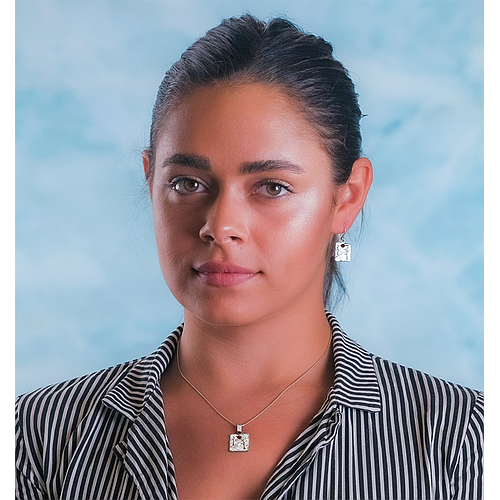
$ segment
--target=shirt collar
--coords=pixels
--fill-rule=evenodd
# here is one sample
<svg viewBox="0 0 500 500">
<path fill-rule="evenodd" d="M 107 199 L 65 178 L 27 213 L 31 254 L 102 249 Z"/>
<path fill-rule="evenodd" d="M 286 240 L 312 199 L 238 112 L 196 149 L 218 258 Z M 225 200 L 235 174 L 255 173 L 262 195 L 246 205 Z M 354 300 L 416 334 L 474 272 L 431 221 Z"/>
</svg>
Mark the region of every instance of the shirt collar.
<svg viewBox="0 0 500 500">
<path fill-rule="evenodd" d="M 183 324 L 171 333 L 157 350 L 150 355 L 132 362 L 132 368 L 126 371 L 124 377 L 118 381 L 102 400 L 106 407 L 112 408 L 123 414 L 131 420 L 135 420 L 143 410 L 145 405 L 156 392 L 161 376 L 172 359 L 176 351 L 183 329 Z"/>
<path fill-rule="evenodd" d="M 373 412 L 381 411 L 381 402 L 379 385 L 373 362 L 373 356 L 352 340 L 343 332 L 335 317 L 327 312 L 326 315 L 332 330 L 332 344 L 334 364 L 334 379 L 328 398 L 328 404 L 338 404 L 362 410 Z M 136 419 L 143 409 L 148 399 L 152 397 L 162 374 L 175 354 L 183 329 L 183 324 L 171 333 L 159 348 L 153 353 L 132 363 L 132 368 L 126 372 L 122 379 L 118 381 L 103 399 L 103 403 L 108 407 L 116 410 L 132 420 Z"/>
<path fill-rule="evenodd" d="M 334 316 L 327 312 L 327 317 L 332 330 L 332 343 L 334 366 L 334 380 L 330 394 L 331 402 L 365 411 L 376 412 L 381 411 L 381 400 L 379 384 L 373 361 L 373 356 L 352 340 L 344 333 Z"/>
</svg>

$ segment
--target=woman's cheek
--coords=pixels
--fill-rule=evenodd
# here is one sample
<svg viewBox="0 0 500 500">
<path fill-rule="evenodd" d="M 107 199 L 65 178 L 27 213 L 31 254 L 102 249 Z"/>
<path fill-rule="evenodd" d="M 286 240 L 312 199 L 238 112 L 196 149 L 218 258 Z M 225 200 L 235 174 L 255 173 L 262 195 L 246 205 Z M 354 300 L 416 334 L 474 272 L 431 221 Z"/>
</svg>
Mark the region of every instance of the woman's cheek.
<svg viewBox="0 0 500 500">
<path fill-rule="evenodd" d="M 332 208 L 332 204 L 327 196 L 323 193 L 318 194 L 314 192 L 300 195 L 300 200 L 290 205 L 280 218 L 276 220 L 275 226 L 280 229 L 282 233 L 297 244 L 297 237 L 313 236 L 317 239 L 328 235 L 328 229 L 330 225 Z"/>
<path fill-rule="evenodd" d="M 306 199 L 301 203 L 296 203 L 288 209 L 262 219 L 254 227 L 253 233 L 265 259 L 277 266 L 283 266 L 286 272 L 293 272 L 299 266 L 303 268 L 310 266 L 316 267 L 325 261 L 325 253 L 332 236 L 328 230 L 330 221 L 329 212 L 324 205 L 319 205 L 312 200 Z"/>
</svg>

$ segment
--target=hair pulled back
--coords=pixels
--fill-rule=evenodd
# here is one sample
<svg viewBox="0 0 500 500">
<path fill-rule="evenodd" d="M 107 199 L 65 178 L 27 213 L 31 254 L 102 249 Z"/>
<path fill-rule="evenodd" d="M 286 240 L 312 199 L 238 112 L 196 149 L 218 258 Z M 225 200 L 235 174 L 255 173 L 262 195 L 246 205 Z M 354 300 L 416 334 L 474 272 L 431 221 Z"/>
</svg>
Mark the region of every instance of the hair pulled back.
<svg viewBox="0 0 500 500">
<path fill-rule="evenodd" d="M 331 160 L 332 180 L 336 185 L 341 185 L 349 179 L 354 161 L 361 156 L 361 139 L 359 123 L 361 114 L 353 83 L 343 65 L 333 57 L 331 44 L 319 37 L 304 32 L 288 20 L 276 17 L 267 23 L 247 14 L 240 17 L 226 19 L 191 45 L 168 71 L 160 85 L 153 110 L 150 137 L 148 179 L 153 178 L 155 147 L 165 118 L 176 103 L 191 91 L 202 86 L 226 82 L 256 82 L 277 86 L 291 97 L 299 109 L 316 129 Z M 325 308 L 330 300 L 333 280 L 337 282 L 339 298 L 346 290 L 332 252 L 337 237 L 335 235 L 328 251 L 323 291 Z"/>
</svg>

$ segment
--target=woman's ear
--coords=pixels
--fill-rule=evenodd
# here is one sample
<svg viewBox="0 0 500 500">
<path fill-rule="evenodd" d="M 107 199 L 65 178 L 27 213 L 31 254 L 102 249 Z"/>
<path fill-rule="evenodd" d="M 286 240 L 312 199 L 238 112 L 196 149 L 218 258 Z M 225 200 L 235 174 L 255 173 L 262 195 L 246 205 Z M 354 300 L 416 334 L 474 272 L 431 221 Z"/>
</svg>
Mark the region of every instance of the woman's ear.
<svg viewBox="0 0 500 500">
<path fill-rule="evenodd" d="M 338 188 L 336 198 L 336 207 L 332 231 L 338 235 L 349 229 L 364 205 L 366 198 L 372 182 L 373 176 L 372 163 L 366 158 L 359 158 L 354 162 L 350 176 L 347 182 Z"/>
<path fill-rule="evenodd" d="M 149 187 L 150 193 L 151 196 L 152 192 L 152 179 L 150 175 L 150 167 L 149 154 L 149 150 L 145 149 L 147 150 L 143 150 L 142 154 L 142 158 L 145 177 Z"/>
</svg>

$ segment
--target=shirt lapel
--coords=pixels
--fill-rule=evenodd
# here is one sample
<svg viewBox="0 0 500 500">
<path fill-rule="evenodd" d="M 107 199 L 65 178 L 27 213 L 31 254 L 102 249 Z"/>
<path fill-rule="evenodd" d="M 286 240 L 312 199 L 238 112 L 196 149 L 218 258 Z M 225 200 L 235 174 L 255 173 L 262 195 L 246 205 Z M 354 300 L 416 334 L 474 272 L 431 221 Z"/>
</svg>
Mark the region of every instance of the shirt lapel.
<svg viewBox="0 0 500 500">
<path fill-rule="evenodd" d="M 374 368 L 372 356 L 360 346 L 346 336 L 335 318 L 328 312 L 327 316 L 332 332 L 332 344 L 334 368 L 334 377 L 328 397 L 320 410 L 309 425 L 297 439 L 293 446 L 285 455 L 276 468 L 268 483 L 260 500 L 268 500 L 285 497 L 286 492 L 297 480 L 314 459 L 319 450 L 333 441 L 342 422 L 342 406 L 346 406 L 369 412 L 379 412 L 381 408 L 381 399 L 378 379 Z"/>
<path fill-rule="evenodd" d="M 163 401 L 159 383 L 161 375 L 172 358 L 182 331 L 182 326 L 171 334 L 155 353 L 139 361 L 134 367 L 103 399 L 103 404 L 126 416 L 131 422 L 125 438 L 115 446 L 114 452 L 121 460 L 125 469 L 131 476 L 142 499 L 160 498 L 173 500 L 177 498 L 174 475 L 173 460 L 168 446 L 164 421 Z"/>
</svg>

